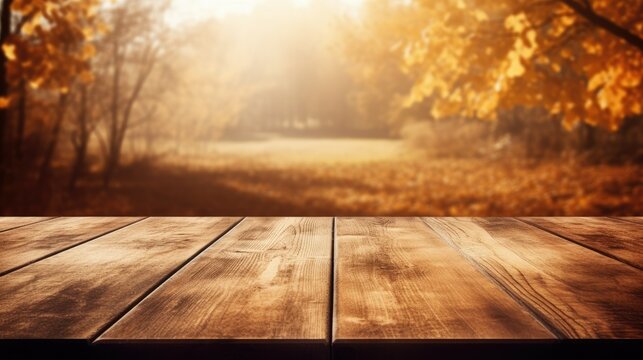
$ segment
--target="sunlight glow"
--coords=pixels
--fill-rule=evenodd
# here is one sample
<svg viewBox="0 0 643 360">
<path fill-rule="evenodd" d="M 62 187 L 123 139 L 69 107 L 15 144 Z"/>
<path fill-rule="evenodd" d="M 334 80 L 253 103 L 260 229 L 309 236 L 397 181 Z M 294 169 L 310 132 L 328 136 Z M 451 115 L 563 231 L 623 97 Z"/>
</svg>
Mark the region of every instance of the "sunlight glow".
<svg viewBox="0 0 643 360">
<path fill-rule="evenodd" d="M 220 18 L 231 15 L 242 14 L 247 14 L 253 11 L 259 3 L 270 1 L 289 1 L 294 4 L 300 6 L 308 6 L 315 1 L 321 1 L 326 2 L 337 8 L 337 12 L 356 14 L 364 0 L 173 0 L 170 13 L 172 18 L 170 23 L 179 23 L 187 21 L 203 19 L 215 17 Z"/>
</svg>

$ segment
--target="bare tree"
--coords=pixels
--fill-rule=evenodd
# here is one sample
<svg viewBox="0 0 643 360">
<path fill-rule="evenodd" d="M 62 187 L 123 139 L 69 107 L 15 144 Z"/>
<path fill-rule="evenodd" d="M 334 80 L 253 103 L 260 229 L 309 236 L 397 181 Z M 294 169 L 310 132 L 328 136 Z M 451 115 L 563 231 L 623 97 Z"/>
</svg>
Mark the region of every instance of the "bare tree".
<svg viewBox="0 0 643 360">
<path fill-rule="evenodd" d="M 113 10 L 112 17 L 113 25 L 109 40 L 111 47 L 111 86 L 112 90 L 110 116 L 107 133 L 106 156 L 103 177 L 104 187 L 108 188 L 120 163 L 123 144 L 129 129 L 134 108 L 139 100 L 143 89 L 162 52 L 163 46 L 161 28 L 158 19 L 166 8 L 166 4 L 156 5 L 146 2 L 141 2 L 133 6 L 129 2 Z M 124 75 L 134 81 L 124 81 Z"/>
</svg>

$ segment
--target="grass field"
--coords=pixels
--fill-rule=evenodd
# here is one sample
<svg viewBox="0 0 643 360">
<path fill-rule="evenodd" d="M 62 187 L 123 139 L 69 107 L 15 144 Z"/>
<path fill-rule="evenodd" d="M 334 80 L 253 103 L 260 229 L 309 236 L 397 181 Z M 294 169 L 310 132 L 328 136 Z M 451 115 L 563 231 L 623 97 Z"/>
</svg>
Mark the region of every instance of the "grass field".
<svg viewBox="0 0 643 360">
<path fill-rule="evenodd" d="M 568 215 L 640 215 L 643 211 L 643 173 L 639 165 L 590 165 L 573 159 L 536 161 L 509 157 L 432 157 L 410 148 L 401 140 L 357 139 L 275 139 L 259 141 L 229 142 L 223 141 L 196 145 L 192 148 L 165 153 L 155 161 L 134 162 L 124 167 L 109 191 L 101 190 L 98 174 L 82 182 L 78 193 L 73 196 L 60 192 L 54 193 L 45 208 L 32 207 L 14 211 L 18 213 L 42 213 L 76 215 L 138 214 L 151 215 L 452 215 L 469 216 Z M 64 182 L 64 172 L 58 176 Z"/>
</svg>

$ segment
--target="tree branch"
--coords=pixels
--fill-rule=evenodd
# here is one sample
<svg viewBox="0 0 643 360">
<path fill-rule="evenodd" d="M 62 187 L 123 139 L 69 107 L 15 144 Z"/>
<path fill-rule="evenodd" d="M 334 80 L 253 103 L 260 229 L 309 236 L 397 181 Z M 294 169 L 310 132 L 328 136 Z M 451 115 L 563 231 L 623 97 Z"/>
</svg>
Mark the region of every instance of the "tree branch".
<svg viewBox="0 0 643 360">
<path fill-rule="evenodd" d="M 638 36 L 627 29 L 619 25 L 607 18 L 598 14 L 589 6 L 585 6 L 574 0 L 558 0 L 594 25 L 605 30 L 615 36 L 624 40 L 628 43 L 636 47 L 638 50 L 643 52 L 643 39 Z"/>
<path fill-rule="evenodd" d="M 14 32 L 15 34 L 19 34 L 21 33 L 24 26 L 30 21 L 31 21 L 36 14 L 36 10 L 34 10 L 22 17 L 18 23 L 15 27 Z"/>
</svg>

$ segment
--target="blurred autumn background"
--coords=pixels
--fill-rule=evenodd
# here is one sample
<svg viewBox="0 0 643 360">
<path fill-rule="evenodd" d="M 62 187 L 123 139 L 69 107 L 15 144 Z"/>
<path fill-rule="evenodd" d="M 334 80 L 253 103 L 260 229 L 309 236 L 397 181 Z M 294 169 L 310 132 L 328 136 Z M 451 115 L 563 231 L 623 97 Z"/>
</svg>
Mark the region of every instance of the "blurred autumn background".
<svg viewBox="0 0 643 360">
<path fill-rule="evenodd" d="M 643 0 L 119 0 L 3 0 L 1 9 L 0 98 L 0 215 L 477 215 L 643 215 Z"/>
</svg>

